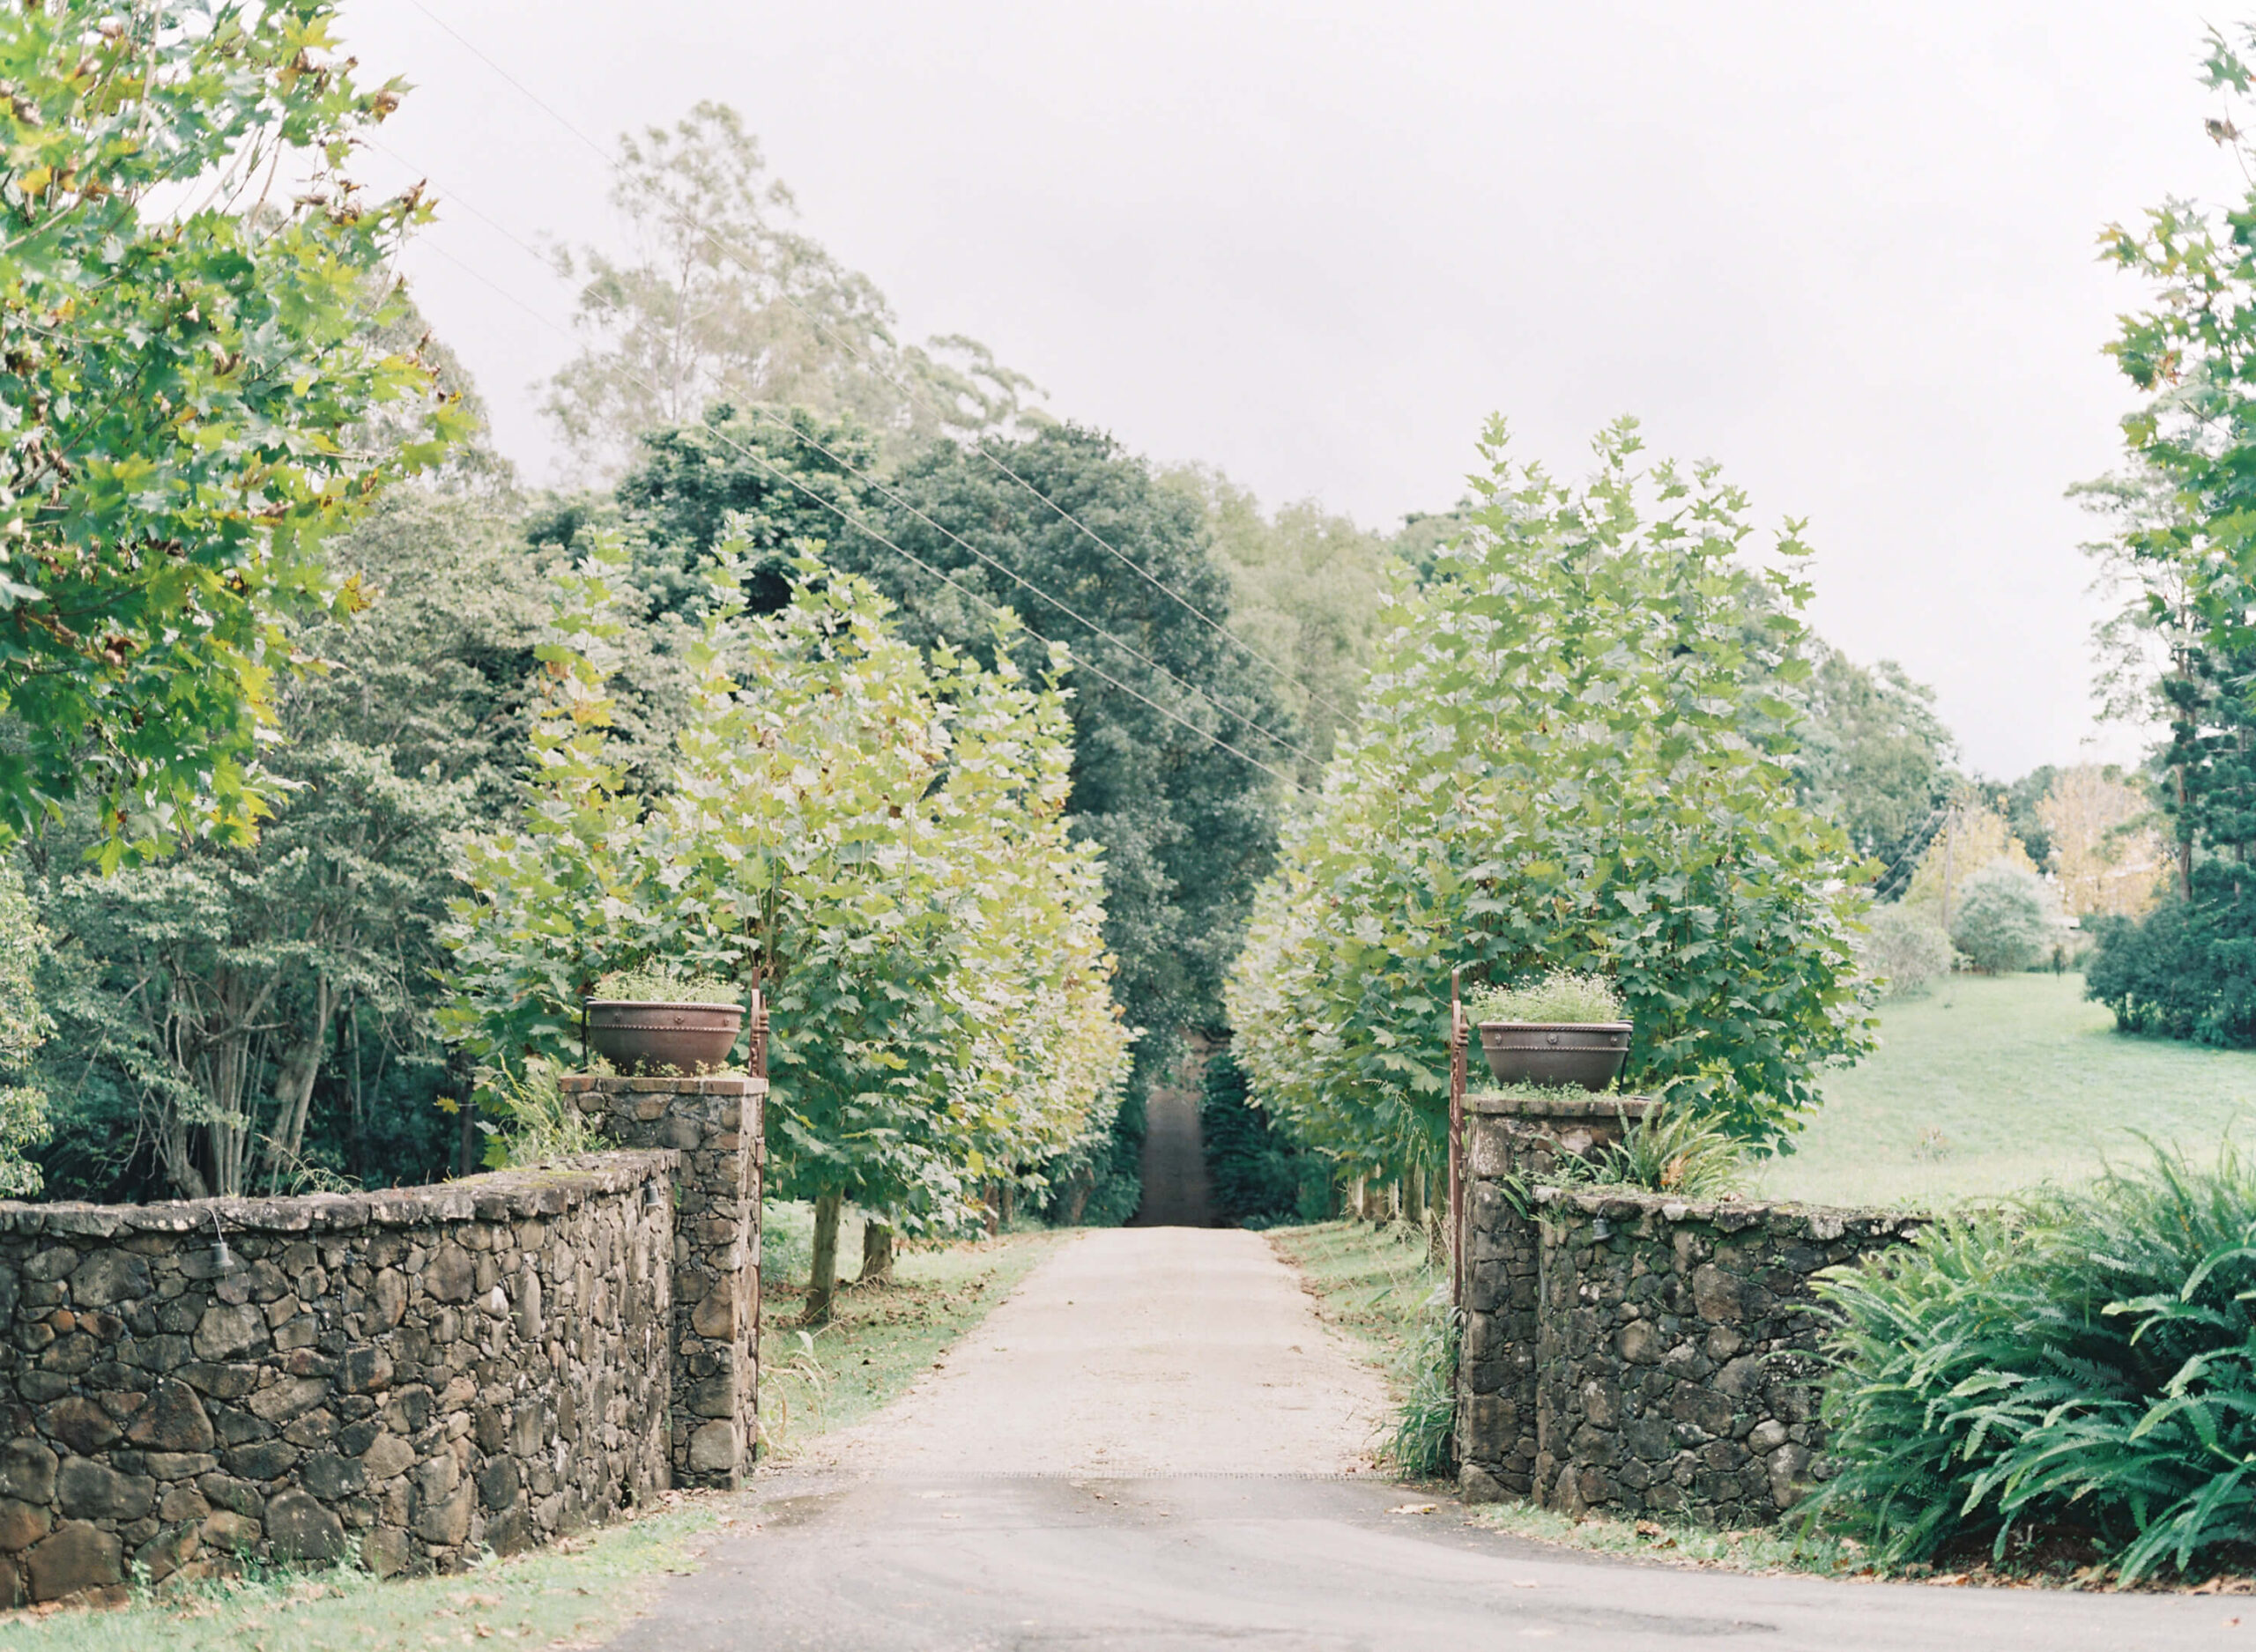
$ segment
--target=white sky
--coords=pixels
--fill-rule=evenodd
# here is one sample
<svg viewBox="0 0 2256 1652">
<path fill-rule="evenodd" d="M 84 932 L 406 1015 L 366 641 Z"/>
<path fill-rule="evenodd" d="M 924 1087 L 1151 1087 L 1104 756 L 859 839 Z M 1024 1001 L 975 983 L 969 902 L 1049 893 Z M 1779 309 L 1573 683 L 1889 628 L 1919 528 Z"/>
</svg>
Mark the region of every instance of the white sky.
<svg viewBox="0 0 2256 1652">
<path fill-rule="evenodd" d="M 1376 526 L 1455 500 L 1485 414 L 1507 412 L 1525 453 L 1579 470 L 1592 431 L 1618 412 L 1638 414 L 1657 452 L 1718 459 L 1753 494 L 1759 519 L 1810 518 L 1820 630 L 1858 658 L 1893 657 L 1933 685 L 1972 766 L 1996 775 L 2137 746 L 2123 731 L 2091 738 L 2084 524 L 2061 490 L 2115 463 L 2126 391 L 2100 351 L 2140 288 L 2094 262 L 2096 231 L 2174 193 L 2219 200 L 2241 181 L 2200 132 L 2213 105 L 2194 80 L 2205 12 L 2188 0 L 1892 0 L 1891 4 L 1555 0 L 1478 4 L 770 4 L 766 0 L 424 0 L 529 88 L 597 137 L 675 119 L 701 97 L 736 104 L 798 198 L 805 226 L 888 293 L 909 337 L 968 331 L 1050 391 L 1050 405 L 1163 461 L 1207 460 L 1273 503 L 1310 495 Z M 367 76 L 404 74 L 416 85 L 383 140 L 434 184 L 442 218 L 406 256 L 420 301 L 492 404 L 498 441 L 536 480 L 567 481 L 537 411 L 537 385 L 571 346 L 462 265 L 556 322 L 570 313 L 567 286 L 467 209 L 530 241 L 617 241 L 603 164 L 406 0 L 346 0 L 345 34 Z"/>
</svg>

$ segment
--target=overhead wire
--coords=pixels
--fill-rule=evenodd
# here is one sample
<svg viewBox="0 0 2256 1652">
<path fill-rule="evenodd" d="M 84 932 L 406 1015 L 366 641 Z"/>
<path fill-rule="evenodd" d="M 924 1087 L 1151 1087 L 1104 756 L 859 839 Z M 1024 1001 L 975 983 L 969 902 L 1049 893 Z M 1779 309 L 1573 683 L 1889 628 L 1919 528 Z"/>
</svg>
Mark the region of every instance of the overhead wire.
<svg viewBox="0 0 2256 1652">
<path fill-rule="evenodd" d="M 848 524 L 998 617 L 1008 611 L 1000 604 L 951 577 L 948 573 L 930 564 L 751 448 L 715 431 L 721 443 L 790 485 Z M 1305 793 L 1313 791 L 1296 777 L 1280 771 L 1112 675 L 1093 660 L 1079 660 L 1075 668 L 1086 670 L 1222 751 L 1288 787 Z M 560 332 L 566 330 L 488 276 L 436 244 L 427 241 L 424 246 L 540 322 Z"/>
<path fill-rule="evenodd" d="M 1349 713 L 1300 681 L 1296 674 L 1186 597 L 1007 465 L 976 435 L 968 445 L 998 470 L 1236 647 L 1269 668 L 1281 680 L 1343 722 Z M 627 176 L 627 167 L 616 156 L 419 0 L 409 0 L 418 11 L 490 70 L 577 140 L 613 172 Z M 778 287 L 776 295 L 820 333 L 929 411 L 946 420 L 947 412 L 909 382 L 874 361 L 802 303 L 785 287 Z M 745 255 L 685 208 L 679 220 L 748 275 L 759 273 Z"/>
<path fill-rule="evenodd" d="M 1316 770 L 1324 766 L 1312 753 L 1174 671 L 940 522 L 876 478 L 805 431 L 765 409 L 753 408 L 754 416 L 817 452 L 979 559 L 1191 695 L 1195 696 Z M 467 199 L 449 189 L 448 197 L 537 261 L 539 252 Z M 709 425 L 706 432 L 835 511 L 831 502 Z M 565 330 L 460 259 L 434 246 L 434 249 L 553 330 Z M 931 572 L 931 567 L 870 527 L 842 515 L 842 520 Z M 412 161 L 379 140 L 367 142 L 400 164 L 418 171 Z M 952 580 L 947 582 L 994 609 L 998 604 Z M 656 387 L 639 374 L 630 374 L 643 389 L 655 391 Z"/>
</svg>

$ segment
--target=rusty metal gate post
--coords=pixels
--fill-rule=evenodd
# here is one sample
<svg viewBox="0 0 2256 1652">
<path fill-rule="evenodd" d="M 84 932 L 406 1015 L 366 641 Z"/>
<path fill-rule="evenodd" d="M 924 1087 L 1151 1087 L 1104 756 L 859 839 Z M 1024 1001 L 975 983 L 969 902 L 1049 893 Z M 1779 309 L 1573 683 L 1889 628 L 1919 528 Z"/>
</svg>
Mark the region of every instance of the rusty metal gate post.
<svg viewBox="0 0 2256 1652">
<path fill-rule="evenodd" d="M 1450 1059 L 1450 1107 L 1448 1133 L 1448 1200 L 1451 1277 L 1451 1302 L 1453 1308 L 1463 1309 L 1465 1293 L 1464 1128 L 1466 1070 L 1467 1026 L 1460 1001 L 1460 970 L 1452 968 L 1449 1043 Z"/>
</svg>

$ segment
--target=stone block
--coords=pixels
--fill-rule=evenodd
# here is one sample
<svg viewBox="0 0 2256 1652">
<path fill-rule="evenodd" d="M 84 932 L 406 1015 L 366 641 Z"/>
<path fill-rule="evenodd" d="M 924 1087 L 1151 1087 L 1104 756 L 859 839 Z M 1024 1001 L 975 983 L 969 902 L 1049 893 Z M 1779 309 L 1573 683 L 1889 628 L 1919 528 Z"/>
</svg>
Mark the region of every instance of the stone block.
<svg viewBox="0 0 2256 1652">
<path fill-rule="evenodd" d="M 71 1521 L 59 1524 L 48 1537 L 25 1552 L 30 1597 L 35 1602 L 59 1600 L 88 1590 L 117 1583 L 122 1580 L 122 1549 L 119 1537 L 87 1522 Z"/>
<path fill-rule="evenodd" d="M 65 1458 L 58 1472 L 56 1500 L 65 1517 L 82 1520 L 133 1521 L 146 1515 L 155 1502 L 156 1482 L 148 1477 L 122 1475 L 101 1462 L 78 1457 Z"/>
<path fill-rule="evenodd" d="M 280 1559 L 324 1562 L 337 1559 L 345 1550 L 343 1526 L 338 1516 L 306 1491 L 293 1488 L 280 1493 L 268 1500 L 265 1515 L 266 1537 L 273 1552 Z"/>
</svg>

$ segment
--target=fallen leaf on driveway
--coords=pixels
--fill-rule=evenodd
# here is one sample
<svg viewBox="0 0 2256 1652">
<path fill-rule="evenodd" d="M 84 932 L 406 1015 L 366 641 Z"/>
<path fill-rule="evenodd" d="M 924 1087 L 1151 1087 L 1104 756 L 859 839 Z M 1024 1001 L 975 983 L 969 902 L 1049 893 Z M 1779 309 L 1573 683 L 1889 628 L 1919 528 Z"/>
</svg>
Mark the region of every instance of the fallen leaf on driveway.
<svg viewBox="0 0 2256 1652">
<path fill-rule="evenodd" d="M 1434 1502 L 1414 1504 L 1406 1504 L 1390 1508 L 1387 1512 L 1391 1515 L 1414 1515 L 1435 1512 L 1437 1506 Z"/>
</svg>

